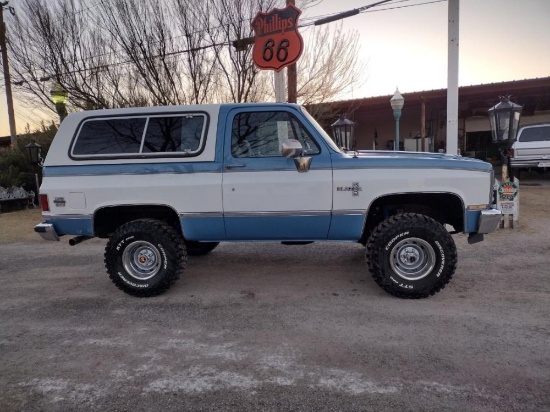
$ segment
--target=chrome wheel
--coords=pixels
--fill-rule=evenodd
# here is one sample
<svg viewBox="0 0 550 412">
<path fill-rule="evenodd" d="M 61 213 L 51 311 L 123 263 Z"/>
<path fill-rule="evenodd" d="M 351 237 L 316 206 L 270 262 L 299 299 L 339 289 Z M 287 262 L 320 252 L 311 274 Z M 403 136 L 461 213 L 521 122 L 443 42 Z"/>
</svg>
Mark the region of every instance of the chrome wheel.
<svg viewBox="0 0 550 412">
<path fill-rule="evenodd" d="M 411 281 L 419 280 L 427 276 L 432 271 L 435 266 L 436 260 L 436 255 L 432 246 L 424 240 L 419 238 L 407 238 L 399 242 L 392 248 L 390 256 L 390 264 L 392 269 L 396 274 L 404 279 Z"/>
<path fill-rule="evenodd" d="M 155 276 L 159 272 L 162 262 L 161 255 L 157 247 L 150 243 L 145 241 L 136 241 L 127 246 L 124 251 L 122 257 L 123 266 L 127 273 L 136 279 L 141 280 L 147 280 Z"/>
</svg>

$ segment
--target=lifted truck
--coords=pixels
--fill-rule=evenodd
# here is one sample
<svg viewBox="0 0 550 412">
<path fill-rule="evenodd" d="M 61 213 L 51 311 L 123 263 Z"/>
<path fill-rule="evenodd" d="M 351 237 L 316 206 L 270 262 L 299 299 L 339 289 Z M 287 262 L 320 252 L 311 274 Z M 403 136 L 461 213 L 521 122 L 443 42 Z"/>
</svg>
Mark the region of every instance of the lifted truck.
<svg viewBox="0 0 550 412">
<path fill-rule="evenodd" d="M 213 250 L 220 242 L 241 241 L 272 241 L 294 244 L 322 241 L 360 242 L 366 246 L 366 261 L 375 281 L 388 293 L 403 298 L 425 298 L 444 288 L 455 272 L 458 254 L 451 233 L 468 233 L 471 243 L 483 240 L 483 235 L 496 229 L 502 213 L 492 208 L 494 177 L 492 166 L 479 160 L 444 154 L 377 151 L 344 151 L 337 146 L 302 106 L 270 103 L 181 106 L 119 109 L 72 113 L 64 120 L 45 159 L 43 184 L 40 189 L 44 221 L 34 228 L 44 239 L 57 240 L 64 235 L 75 235 L 69 242 L 75 244 L 92 237 L 108 238 L 104 258 L 108 274 L 115 285 L 128 294 L 141 297 L 157 295 L 167 290 L 185 270 L 187 255 L 203 255 Z"/>
</svg>

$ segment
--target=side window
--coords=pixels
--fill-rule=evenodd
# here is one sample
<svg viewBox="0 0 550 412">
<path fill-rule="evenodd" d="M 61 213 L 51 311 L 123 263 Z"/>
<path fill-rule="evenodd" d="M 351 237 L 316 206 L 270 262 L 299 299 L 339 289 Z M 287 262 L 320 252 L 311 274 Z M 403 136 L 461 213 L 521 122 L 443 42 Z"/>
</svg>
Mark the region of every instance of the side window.
<svg viewBox="0 0 550 412">
<path fill-rule="evenodd" d="M 197 155 L 202 149 L 206 131 L 207 115 L 198 113 L 177 115 L 103 118 L 87 119 L 81 126 L 71 154 L 78 157 L 113 155 L 111 156 L 148 154 L 153 155 L 170 155 L 177 154 L 187 156 Z"/>
<path fill-rule="evenodd" d="M 316 154 L 320 153 L 319 148 L 309 134 L 296 118 L 289 113 L 280 111 L 282 112 L 245 112 L 237 114 L 233 120 L 232 129 L 231 153 L 235 157 L 281 157 L 281 146 L 283 141 L 290 138 L 300 140 L 306 154 Z"/>
<path fill-rule="evenodd" d="M 204 116 L 189 116 L 183 117 L 153 117 L 149 119 L 142 152 L 144 153 L 177 152 L 192 153 L 199 150 L 204 127 L 205 120 Z"/>
<path fill-rule="evenodd" d="M 525 142 L 550 141 L 550 126 L 540 126 L 527 128 L 523 130 L 520 136 L 520 142 Z"/>
<path fill-rule="evenodd" d="M 93 155 L 116 154 L 138 154 L 140 150 L 141 142 L 146 121 L 146 118 L 120 118 L 107 120 L 99 119 L 86 121 L 81 128 L 73 150 L 73 155 Z"/>
</svg>

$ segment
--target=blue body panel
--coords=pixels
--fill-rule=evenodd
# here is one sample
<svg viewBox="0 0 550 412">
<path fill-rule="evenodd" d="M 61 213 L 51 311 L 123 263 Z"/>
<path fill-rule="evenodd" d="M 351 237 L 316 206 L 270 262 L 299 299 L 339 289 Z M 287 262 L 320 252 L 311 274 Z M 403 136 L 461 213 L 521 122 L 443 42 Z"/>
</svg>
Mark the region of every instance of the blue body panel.
<svg viewBox="0 0 550 412">
<path fill-rule="evenodd" d="M 184 233 L 187 240 L 214 241 L 220 241 L 227 240 L 225 229 L 223 216 L 217 217 L 184 217 L 179 219 Z"/>
<path fill-rule="evenodd" d="M 239 234 L 233 237 L 229 240 L 272 240 L 276 241 L 291 240 L 297 241 L 302 240 L 306 241 L 311 240 L 327 240 L 326 229 L 330 223 L 330 215 L 325 216 L 279 216 L 275 217 L 271 216 L 267 217 L 225 217 L 226 232 Z"/>
<path fill-rule="evenodd" d="M 62 235 L 69 234 L 73 235 L 94 236 L 92 218 L 72 218 L 68 217 L 66 218 L 58 218 L 44 221 L 47 223 L 53 224 L 55 230 L 58 235 Z"/>
<path fill-rule="evenodd" d="M 348 215 L 333 215 L 332 218 L 328 238 L 329 240 L 352 241 L 357 241 L 361 238 L 365 220 L 365 214 L 350 214 Z"/>
</svg>

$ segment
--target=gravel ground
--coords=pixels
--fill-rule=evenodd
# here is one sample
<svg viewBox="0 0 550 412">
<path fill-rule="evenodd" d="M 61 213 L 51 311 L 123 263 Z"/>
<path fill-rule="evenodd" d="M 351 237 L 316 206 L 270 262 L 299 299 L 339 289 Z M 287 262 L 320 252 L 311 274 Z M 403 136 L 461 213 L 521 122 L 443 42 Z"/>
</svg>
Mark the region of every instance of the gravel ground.
<svg viewBox="0 0 550 412">
<path fill-rule="evenodd" d="M 549 180 L 527 182 L 522 188 L 521 220 L 518 228 L 497 231 L 480 244 L 469 245 L 464 235 L 454 236 L 459 250 L 459 266 L 451 283 L 435 297 L 415 301 L 401 300 L 386 294 L 371 280 L 364 263 L 364 250 L 360 245 L 331 243 L 291 246 L 276 244 L 223 244 L 208 256 L 190 259 L 186 276 L 164 295 L 146 299 L 132 298 L 119 291 L 109 280 L 102 265 L 104 241 L 92 240 L 71 248 L 65 239 L 60 243 L 35 240 L 0 243 L 0 411 L 149 411 L 154 410 L 253 411 L 444 411 L 550 411 L 550 269 L 550 218 L 548 214 Z"/>
</svg>

